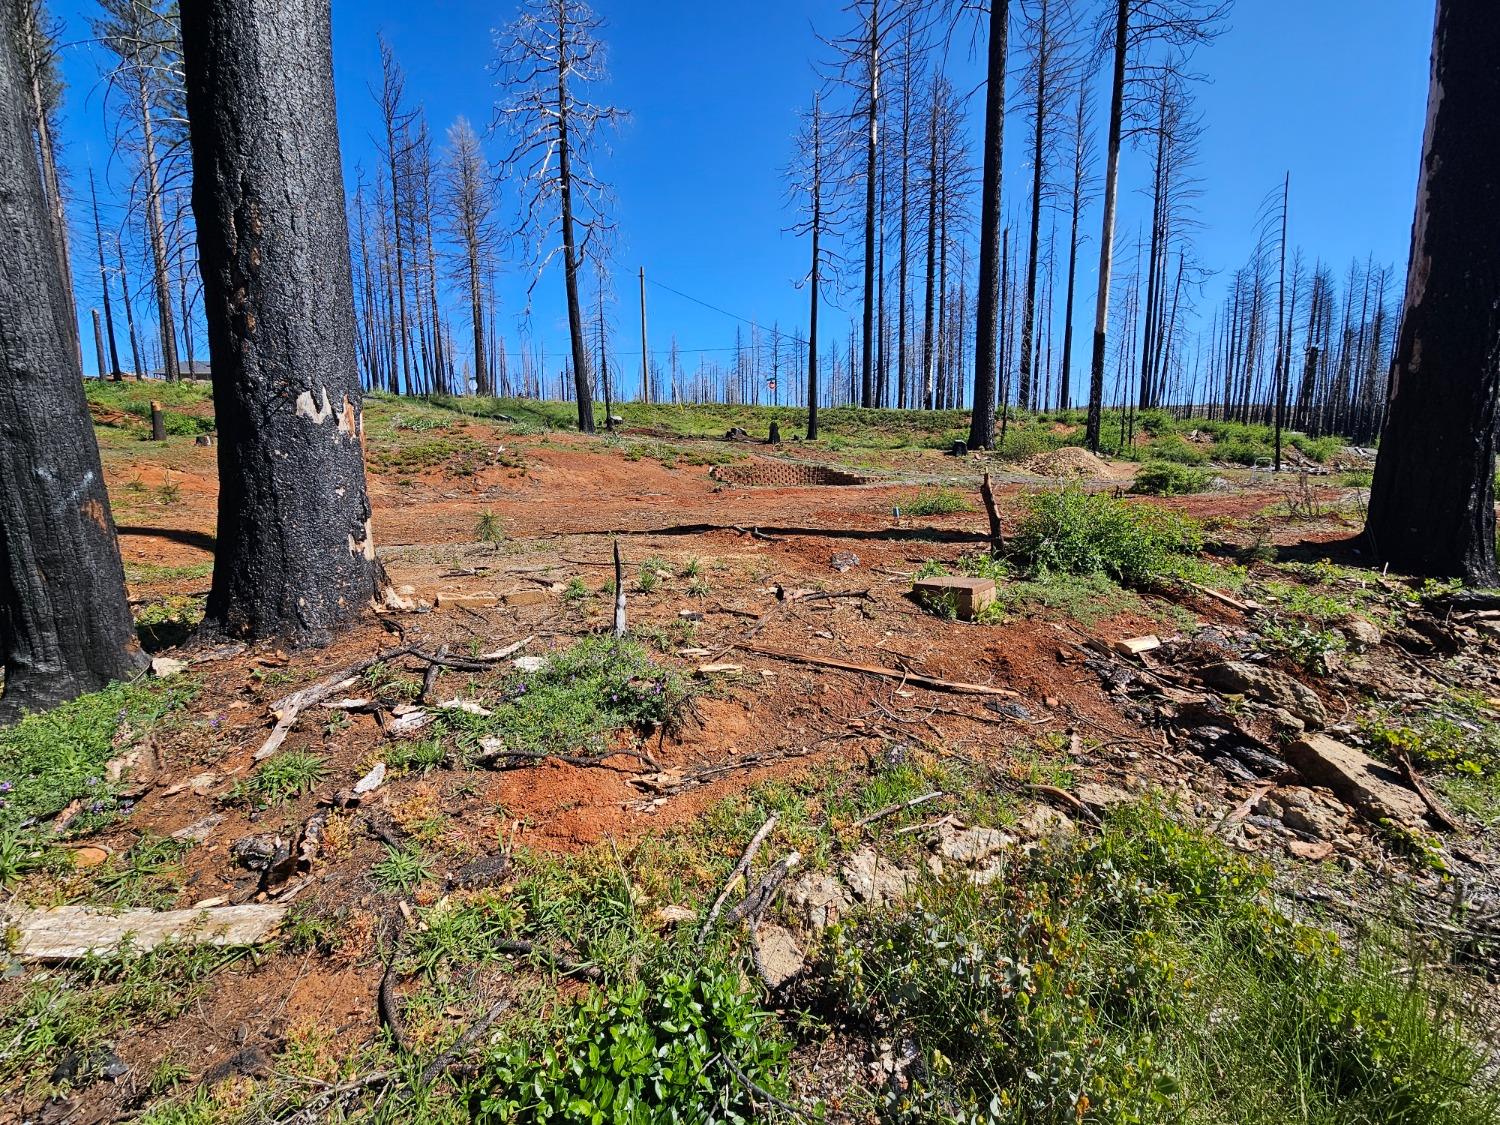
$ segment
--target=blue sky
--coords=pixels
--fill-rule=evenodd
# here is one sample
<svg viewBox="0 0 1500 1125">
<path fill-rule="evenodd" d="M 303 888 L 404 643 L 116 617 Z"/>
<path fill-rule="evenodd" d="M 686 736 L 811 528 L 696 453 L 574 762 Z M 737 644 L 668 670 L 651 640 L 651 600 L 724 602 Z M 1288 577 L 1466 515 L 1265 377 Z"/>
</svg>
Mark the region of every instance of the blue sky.
<svg viewBox="0 0 1500 1125">
<path fill-rule="evenodd" d="M 846 21 L 836 0 L 764 0 L 754 5 L 683 0 L 597 0 L 606 18 L 613 80 L 606 96 L 632 113 L 602 166 L 618 195 L 619 348 L 635 351 L 635 270 L 644 264 L 649 278 L 785 332 L 805 321 L 806 295 L 793 284 L 805 270 L 806 246 L 789 234 L 783 177 L 797 120 L 815 85 L 816 29 L 836 33 Z M 1196 60 L 1210 80 L 1196 89 L 1204 119 L 1197 245 L 1202 263 L 1219 272 L 1200 305 L 1206 312 L 1221 291 L 1223 276 L 1249 255 L 1257 210 L 1288 169 L 1292 175 L 1292 241 L 1341 268 L 1354 256 L 1405 266 L 1424 113 L 1432 16 L 1430 0 L 1240 0 L 1227 33 Z M 346 177 L 352 182 L 356 164 L 374 168 L 374 107 L 368 85 L 378 78 L 377 32 L 385 32 L 407 72 L 409 97 L 422 102 L 438 137 L 460 113 L 484 127 L 498 93 L 487 68 L 494 54 L 491 30 L 514 14 L 510 4 L 436 0 L 425 3 L 334 0 L 335 64 Z M 86 44 L 89 2 L 56 2 L 66 26 L 65 160 L 77 199 L 74 222 L 81 315 L 100 301 L 86 212 L 86 170 L 91 162 L 117 193 L 130 175 L 122 163 L 109 164 L 95 51 Z M 648 292 L 652 350 L 664 352 L 672 335 L 683 349 L 729 349 L 736 321 L 653 286 Z M 566 337 L 559 276 L 548 275 L 536 287 L 528 325 L 553 355 L 561 354 Z M 1008 121 L 1006 206 L 1020 211 L 1027 204 L 1022 114 Z M 1127 152 L 1122 179 L 1122 232 L 1135 229 L 1149 203 L 1138 190 L 1147 181 L 1144 159 Z M 507 272 L 502 293 L 508 348 L 515 351 L 530 275 L 519 265 Z M 959 90 L 975 89 L 978 79 L 964 32 L 950 66 Z M 1086 325 L 1095 284 L 1092 249 L 1080 282 L 1080 326 Z M 853 293 L 831 317 L 836 331 L 858 307 Z M 94 368 L 92 340 L 85 335 L 85 371 Z M 971 99 L 977 123 L 980 93 Z"/>
</svg>

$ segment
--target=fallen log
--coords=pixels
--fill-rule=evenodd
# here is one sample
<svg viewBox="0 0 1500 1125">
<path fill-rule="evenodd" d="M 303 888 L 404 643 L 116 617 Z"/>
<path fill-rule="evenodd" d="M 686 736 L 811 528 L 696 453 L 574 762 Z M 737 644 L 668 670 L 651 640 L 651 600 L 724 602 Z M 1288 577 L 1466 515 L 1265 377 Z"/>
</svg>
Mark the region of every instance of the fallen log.
<svg viewBox="0 0 1500 1125">
<path fill-rule="evenodd" d="M 79 959 L 87 955 L 108 956 L 118 954 L 127 943 L 132 951 L 145 952 L 171 942 L 222 947 L 253 946 L 270 939 L 288 911 L 286 903 L 263 903 L 166 911 L 140 909 L 115 912 L 97 910 L 84 906 L 63 906 L 48 910 L 13 909 L 4 915 L 4 930 L 14 935 L 14 954 L 22 961 L 62 962 Z"/>
</svg>

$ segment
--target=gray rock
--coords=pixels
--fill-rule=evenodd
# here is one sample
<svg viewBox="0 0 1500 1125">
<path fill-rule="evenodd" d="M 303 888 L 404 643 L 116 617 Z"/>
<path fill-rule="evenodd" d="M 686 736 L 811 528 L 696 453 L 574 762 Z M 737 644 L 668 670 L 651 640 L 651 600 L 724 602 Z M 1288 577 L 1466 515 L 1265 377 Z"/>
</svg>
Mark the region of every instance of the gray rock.
<svg viewBox="0 0 1500 1125">
<path fill-rule="evenodd" d="M 1327 724 L 1327 714 L 1321 701 L 1313 691 L 1285 673 L 1259 665 L 1238 661 L 1206 665 L 1199 672 L 1199 677 L 1207 685 L 1225 694 L 1241 695 L 1284 709 L 1302 721 L 1308 728 L 1317 729 Z"/>
<path fill-rule="evenodd" d="M 787 900 L 795 916 L 811 930 L 819 931 L 838 921 L 853 905 L 849 889 L 838 877 L 825 872 L 809 872 L 788 889 Z"/>
<path fill-rule="evenodd" d="M 939 829 L 934 849 L 942 859 L 950 862 L 973 866 L 1016 844 L 1016 838 L 996 829 L 979 827 L 959 830 L 950 824 L 945 824 Z"/>
<path fill-rule="evenodd" d="M 1018 822 L 1017 828 L 1024 834 L 1036 838 L 1040 838 L 1055 835 L 1068 835 L 1075 831 L 1075 825 L 1067 815 L 1046 805 L 1037 805 Z"/>
<path fill-rule="evenodd" d="M 1357 652 L 1380 646 L 1384 638 L 1381 630 L 1367 619 L 1356 617 L 1344 622 L 1343 631 Z"/>
<path fill-rule="evenodd" d="M 773 923 L 764 923 L 756 928 L 756 941 L 759 951 L 759 962 L 770 988 L 779 988 L 801 972 L 806 962 L 806 956 L 789 930 Z"/>
<path fill-rule="evenodd" d="M 916 872 L 897 867 L 879 858 L 872 849 L 864 849 L 849 857 L 840 868 L 841 874 L 860 902 L 878 905 L 901 902 L 917 879 Z"/>
<path fill-rule="evenodd" d="M 1397 770 L 1376 761 L 1360 751 L 1325 736 L 1313 734 L 1289 743 L 1285 750 L 1288 762 L 1311 783 L 1329 788 L 1347 803 L 1375 819 L 1388 818 L 1398 823 L 1413 827 L 1425 826 L 1427 810 L 1421 798 L 1405 786 Z"/>
<path fill-rule="evenodd" d="M 1094 811 L 1101 812 L 1116 804 L 1127 803 L 1133 799 L 1129 792 L 1115 786 L 1091 782 L 1078 786 L 1074 794 L 1082 803 Z"/>
</svg>

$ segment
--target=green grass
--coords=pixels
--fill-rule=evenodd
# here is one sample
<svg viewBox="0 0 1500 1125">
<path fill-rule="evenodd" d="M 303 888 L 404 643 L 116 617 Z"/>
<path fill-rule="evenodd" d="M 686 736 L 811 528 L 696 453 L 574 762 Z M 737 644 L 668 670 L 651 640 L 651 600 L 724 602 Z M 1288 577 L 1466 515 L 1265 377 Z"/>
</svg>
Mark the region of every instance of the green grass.
<svg viewBox="0 0 1500 1125">
<path fill-rule="evenodd" d="M 371 874 L 378 886 L 389 892 L 402 893 L 409 892 L 433 876 L 433 871 L 420 849 L 409 847 L 397 848 L 386 845 L 386 855 L 372 866 Z"/>
<path fill-rule="evenodd" d="M 655 725 L 672 722 L 688 694 L 688 687 L 676 674 L 656 664 L 639 641 L 592 636 L 549 655 L 547 666 L 535 673 L 514 672 L 498 687 L 498 699 L 487 703 L 494 713 L 486 718 L 455 711 L 440 719 L 458 733 L 461 748 L 472 749 L 483 736 L 497 739 L 505 748 L 528 752 L 593 754 L 606 751 L 615 732 L 647 729 Z"/>
<path fill-rule="evenodd" d="M 1153 461 L 1141 467 L 1136 473 L 1131 491 L 1143 495 L 1175 496 L 1201 493 L 1209 489 L 1212 478 L 1209 473 L 1186 465 L 1167 461 Z"/>
<path fill-rule="evenodd" d="M 120 795 L 120 783 L 108 777 L 107 763 L 123 755 L 167 713 L 191 699 L 197 689 L 191 681 L 175 680 L 170 687 L 156 683 L 117 684 L 0 730 L 0 886 L 8 886 L 29 869 L 47 861 L 46 844 L 50 829 L 46 822 L 77 800 L 81 805 L 70 830 L 77 831 L 100 827 L 131 807 Z"/>
<path fill-rule="evenodd" d="M 263 761 L 249 779 L 237 786 L 235 792 L 238 797 L 261 807 L 284 803 L 311 791 L 327 774 L 324 757 L 299 750 L 284 750 Z"/>
<path fill-rule="evenodd" d="M 1066 618 L 1088 625 L 1121 612 L 1150 613 L 1150 608 L 1135 592 L 1121 587 L 1105 573 L 1082 574 L 1054 571 L 1028 577 L 1011 561 L 977 553 L 962 556 L 951 566 L 930 559 L 920 567 L 914 578 L 953 574 L 990 579 L 996 581 L 996 599 L 977 618 L 982 625 L 1003 623 L 1017 615 L 1037 613 Z M 949 599 L 923 606 L 938 616 L 953 618 L 956 605 Z"/>
<path fill-rule="evenodd" d="M 1079 575 L 1105 575 L 1127 586 L 1143 586 L 1172 573 L 1177 558 L 1196 552 L 1202 546 L 1198 525 L 1176 514 L 1150 504 L 1121 502 L 1101 493 L 1089 493 L 1075 486 L 1062 489 L 1028 493 L 1023 499 L 1025 511 L 1009 544 L 1014 556 L 1027 575 L 1037 577 L 1055 573 Z"/>
<path fill-rule="evenodd" d="M 901 910 L 866 915 L 837 930 L 824 956 L 833 1018 L 876 1027 L 888 1041 L 913 1040 L 921 1062 L 908 1089 L 891 1091 L 883 1107 L 886 1120 L 949 1123 L 1203 1122 L 1283 1123 L 1429 1122 L 1456 1125 L 1494 1121 L 1500 1101 L 1484 1077 L 1486 1056 L 1445 1003 L 1439 981 L 1406 969 L 1373 940 L 1363 947 L 1346 947 L 1332 933 L 1288 920 L 1271 903 L 1270 872 L 1149 807 L 1127 806 L 1114 812 L 1098 838 L 1045 843 L 1031 856 L 1017 856 L 1006 879 L 981 890 L 959 884 L 930 885 Z"/>
<path fill-rule="evenodd" d="M 967 497 L 954 489 L 942 488 L 931 488 L 922 490 L 900 501 L 899 506 L 905 514 L 918 517 L 944 515 L 973 511 L 973 506 Z"/>
</svg>

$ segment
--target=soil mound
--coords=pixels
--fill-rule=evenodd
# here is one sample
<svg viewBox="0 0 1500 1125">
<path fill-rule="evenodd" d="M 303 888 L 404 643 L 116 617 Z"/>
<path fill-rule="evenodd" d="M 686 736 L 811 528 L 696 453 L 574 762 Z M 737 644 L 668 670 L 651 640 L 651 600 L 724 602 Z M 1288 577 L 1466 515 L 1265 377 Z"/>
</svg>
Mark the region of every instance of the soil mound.
<svg viewBox="0 0 1500 1125">
<path fill-rule="evenodd" d="M 1035 455 L 1023 462 L 1021 468 L 1043 476 L 1058 478 L 1070 477 L 1123 479 L 1131 474 L 1120 470 L 1085 449 L 1074 447 L 1063 447 L 1049 452 Z"/>
</svg>

